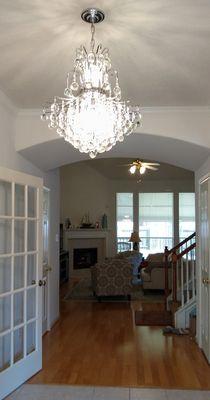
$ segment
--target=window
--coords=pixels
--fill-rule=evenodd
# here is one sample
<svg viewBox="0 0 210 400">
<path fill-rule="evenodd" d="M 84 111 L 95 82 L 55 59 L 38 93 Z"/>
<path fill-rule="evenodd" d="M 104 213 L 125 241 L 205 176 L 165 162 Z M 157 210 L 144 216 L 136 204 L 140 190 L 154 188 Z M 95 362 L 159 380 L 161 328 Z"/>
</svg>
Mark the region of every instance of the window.
<svg viewBox="0 0 210 400">
<path fill-rule="evenodd" d="M 163 252 L 166 245 L 170 248 L 173 246 L 173 193 L 139 193 L 139 234 L 142 241 L 140 244 L 140 249 L 143 253 L 145 258 L 150 253 L 154 253 Z"/>
<path fill-rule="evenodd" d="M 129 250 L 131 247 L 131 243 L 128 242 L 128 241 L 133 230 L 133 193 L 117 193 L 117 199 L 116 197 L 117 207 L 117 244 L 118 252 L 120 251 Z"/>
<path fill-rule="evenodd" d="M 195 230 L 195 193 L 179 193 L 179 235 L 180 241 L 191 235 Z"/>
</svg>

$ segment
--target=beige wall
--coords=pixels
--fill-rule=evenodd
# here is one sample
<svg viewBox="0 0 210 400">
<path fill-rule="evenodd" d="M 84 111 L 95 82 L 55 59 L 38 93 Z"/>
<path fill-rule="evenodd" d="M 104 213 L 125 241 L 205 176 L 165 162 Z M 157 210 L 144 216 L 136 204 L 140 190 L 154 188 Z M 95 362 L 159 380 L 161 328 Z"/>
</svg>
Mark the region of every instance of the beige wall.
<svg viewBox="0 0 210 400">
<path fill-rule="evenodd" d="M 115 201 L 117 192 L 134 192 L 134 204 L 138 197 L 138 192 L 152 192 L 171 191 L 175 193 L 186 191 L 194 191 L 194 180 L 177 180 L 145 181 L 140 184 L 126 180 L 112 180 L 105 177 L 95 169 L 83 162 L 65 166 L 60 169 L 61 189 L 61 222 L 65 222 L 65 218 L 69 217 L 72 224 L 76 226 L 80 224 L 82 216 L 86 213 L 89 213 L 91 222 L 101 221 L 102 214 L 106 213 L 108 217 L 108 226 L 109 230 L 108 239 L 108 255 L 115 254 L 116 244 L 115 240 L 116 232 L 116 203 Z"/>
</svg>

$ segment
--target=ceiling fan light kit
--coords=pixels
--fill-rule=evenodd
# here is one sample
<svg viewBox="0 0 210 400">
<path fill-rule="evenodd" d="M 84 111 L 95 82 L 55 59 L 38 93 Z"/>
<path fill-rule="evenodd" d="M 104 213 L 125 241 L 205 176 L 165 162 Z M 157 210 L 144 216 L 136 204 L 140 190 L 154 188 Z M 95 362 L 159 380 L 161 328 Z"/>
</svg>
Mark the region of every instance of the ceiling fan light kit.
<svg viewBox="0 0 210 400">
<path fill-rule="evenodd" d="M 121 90 L 119 82 L 118 72 L 112 69 L 111 62 L 108 49 L 95 44 L 95 24 L 102 22 L 105 18 L 104 12 L 95 8 L 88 8 L 82 12 L 81 17 L 85 22 L 91 24 L 91 32 L 90 51 L 83 46 L 76 50 L 76 58 L 74 63 L 73 74 L 68 73 L 64 93 L 64 97 L 55 96 L 54 101 L 47 104 L 44 108 L 41 118 L 48 121 L 49 128 L 55 128 L 58 134 L 82 153 L 88 153 L 91 158 L 95 158 L 98 153 L 102 153 L 110 150 L 118 142 L 123 142 L 124 138 L 132 133 L 140 123 L 141 116 L 139 107 L 133 107 L 129 105 L 128 101 L 121 100 Z M 111 81 L 111 77 L 114 77 L 114 87 L 112 87 Z"/>
<path fill-rule="evenodd" d="M 141 175 L 143 175 L 146 171 L 148 169 L 155 171 L 159 170 L 158 169 L 157 167 L 161 164 L 157 163 L 153 163 L 140 161 L 139 159 L 138 159 L 129 164 L 129 171 L 131 174 L 135 174 L 137 172 Z"/>
</svg>

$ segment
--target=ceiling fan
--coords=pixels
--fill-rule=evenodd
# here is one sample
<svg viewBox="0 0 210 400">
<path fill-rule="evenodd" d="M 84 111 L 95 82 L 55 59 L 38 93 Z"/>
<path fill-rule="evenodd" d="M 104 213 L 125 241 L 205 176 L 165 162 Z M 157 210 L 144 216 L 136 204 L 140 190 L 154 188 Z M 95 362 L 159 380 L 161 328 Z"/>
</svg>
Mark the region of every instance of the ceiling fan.
<svg viewBox="0 0 210 400">
<path fill-rule="evenodd" d="M 134 173 L 139 172 L 141 176 L 142 175 L 146 172 L 146 169 L 151 169 L 149 170 L 157 171 L 158 169 L 157 167 L 161 165 L 158 163 L 144 162 L 138 159 L 134 161 L 130 164 L 128 164 L 126 165 L 130 167 L 129 170 L 131 174 L 136 174 Z"/>
</svg>

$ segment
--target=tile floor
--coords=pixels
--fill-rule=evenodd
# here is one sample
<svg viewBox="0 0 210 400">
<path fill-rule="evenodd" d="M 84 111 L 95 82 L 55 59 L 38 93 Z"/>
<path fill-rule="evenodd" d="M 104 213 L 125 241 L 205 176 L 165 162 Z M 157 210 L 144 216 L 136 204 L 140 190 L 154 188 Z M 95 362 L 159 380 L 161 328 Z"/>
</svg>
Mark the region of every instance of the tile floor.
<svg viewBox="0 0 210 400">
<path fill-rule="evenodd" d="M 80 386 L 46 385 L 41 385 L 25 384 L 6 399 L 8 400 L 210 400 L 210 391 L 174 390 L 148 389 L 123 388 L 103 387 Z"/>
</svg>

